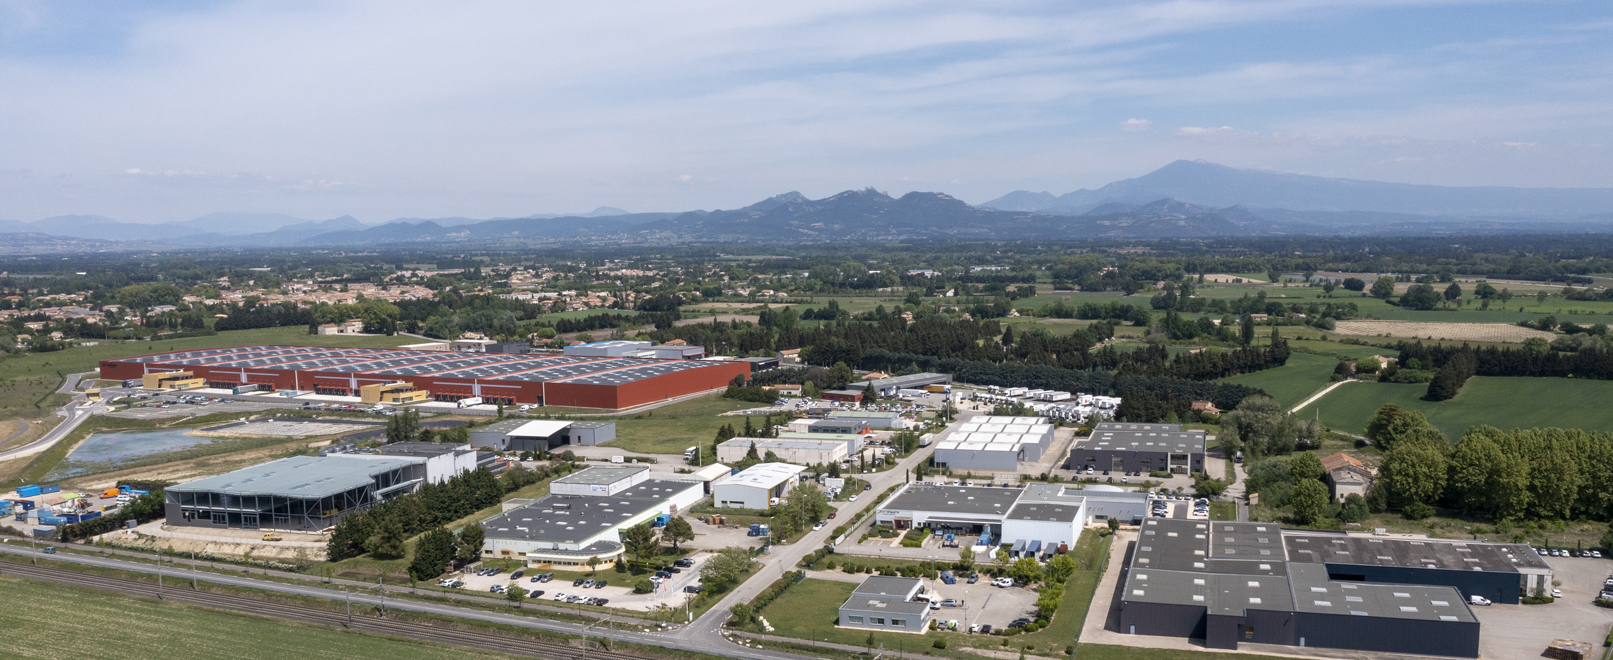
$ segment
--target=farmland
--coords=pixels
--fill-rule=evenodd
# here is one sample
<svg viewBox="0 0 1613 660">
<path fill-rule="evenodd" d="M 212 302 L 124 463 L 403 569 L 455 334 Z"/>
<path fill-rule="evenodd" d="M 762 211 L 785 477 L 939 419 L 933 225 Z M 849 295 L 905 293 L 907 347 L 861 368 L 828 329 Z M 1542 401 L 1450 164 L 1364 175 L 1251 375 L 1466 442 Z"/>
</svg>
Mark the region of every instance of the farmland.
<svg viewBox="0 0 1613 660">
<path fill-rule="evenodd" d="M 18 659 L 92 658 L 143 660 L 150 658 L 177 660 L 224 658 L 293 658 L 347 660 L 431 660 L 469 657 L 506 658 L 510 656 L 454 647 L 403 640 L 221 612 L 172 603 L 95 593 L 11 578 L 0 578 L 8 606 L 0 609 L 0 626 L 13 631 L 6 643 L 4 656 Z M 37 626 L 40 621 L 73 622 L 116 622 L 112 625 L 78 625 L 68 634 L 48 634 Z"/>
<path fill-rule="evenodd" d="M 1314 416 L 1320 410 L 1320 420 L 1329 427 L 1346 433 L 1361 434 L 1373 414 L 1385 403 L 1394 403 L 1408 410 L 1420 411 L 1453 441 L 1472 425 L 1490 425 L 1503 429 L 1545 427 L 1577 428 L 1613 432 L 1613 417 L 1606 414 L 1604 405 L 1613 395 L 1613 382 L 1576 379 L 1473 377 L 1453 400 L 1441 402 L 1424 401 L 1427 385 L 1365 382 L 1343 385 L 1299 412 L 1301 416 Z"/>
<path fill-rule="evenodd" d="M 1222 381 L 1254 387 L 1264 390 L 1285 407 L 1296 405 L 1307 397 L 1329 384 L 1331 376 L 1338 362 L 1335 358 L 1296 352 L 1291 355 L 1284 366 L 1248 374 L 1243 374 L 1222 379 Z"/>
<path fill-rule="evenodd" d="M 1343 335 L 1366 336 L 1385 336 L 1399 338 L 1430 339 L 1481 342 L 1521 342 L 1536 337 L 1551 341 L 1554 337 L 1553 333 L 1500 323 L 1461 323 L 1394 321 L 1342 321 L 1337 323 L 1336 333 Z"/>
</svg>

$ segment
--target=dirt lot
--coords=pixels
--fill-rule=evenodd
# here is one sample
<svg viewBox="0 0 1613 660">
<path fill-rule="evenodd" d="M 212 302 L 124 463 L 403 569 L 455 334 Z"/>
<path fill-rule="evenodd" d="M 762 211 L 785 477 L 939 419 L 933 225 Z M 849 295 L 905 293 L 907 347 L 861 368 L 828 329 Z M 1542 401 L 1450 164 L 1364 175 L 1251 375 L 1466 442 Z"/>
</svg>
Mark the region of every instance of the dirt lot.
<svg viewBox="0 0 1613 660">
<path fill-rule="evenodd" d="M 718 550 L 728 547 L 760 547 L 767 537 L 747 537 L 748 528 L 732 526 L 719 527 L 700 522 L 697 517 L 690 515 L 684 516 L 693 529 L 696 538 L 683 545 L 692 548 Z"/>
<path fill-rule="evenodd" d="M 1554 337 L 1552 333 L 1520 327 L 1515 325 L 1495 323 L 1449 323 L 1394 321 L 1339 321 L 1335 331 L 1340 335 L 1373 336 L 1386 335 L 1392 337 L 1494 342 L 1511 342 L 1520 343 L 1530 338 L 1539 337 L 1549 341 Z"/>
</svg>

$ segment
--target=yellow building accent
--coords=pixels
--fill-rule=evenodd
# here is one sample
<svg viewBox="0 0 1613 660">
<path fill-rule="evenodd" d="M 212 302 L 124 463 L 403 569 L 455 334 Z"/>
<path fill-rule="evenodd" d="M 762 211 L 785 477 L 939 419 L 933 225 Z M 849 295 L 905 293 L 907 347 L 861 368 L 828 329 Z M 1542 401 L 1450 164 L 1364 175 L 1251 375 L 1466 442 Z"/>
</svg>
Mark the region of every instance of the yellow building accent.
<svg viewBox="0 0 1613 660">
<path fill-rule="evenodd" d="M 192 372 L 184 371 L 177 372 L 147 373 L 142 376 L 142 389 L 163 390 L 182 390 L 203 387 L 206 380 L 199 378 L 195 378 Z"/>
<path fill-rule="evenodd" d="M 368 403 L 409 404 L 429 400 L 431 393 L 427 390 L 415 390 L 412 383 L 398 382 L 387 384 L 375 384 L 365 385 L 360 388 L 361 402 Z"/>
<path fill-rule="evenodd" d="M 85 391 L 87 400 L 92 401 L 98 401 L 101 397 L 101 390 L 92 388 Z"/>
</svg>

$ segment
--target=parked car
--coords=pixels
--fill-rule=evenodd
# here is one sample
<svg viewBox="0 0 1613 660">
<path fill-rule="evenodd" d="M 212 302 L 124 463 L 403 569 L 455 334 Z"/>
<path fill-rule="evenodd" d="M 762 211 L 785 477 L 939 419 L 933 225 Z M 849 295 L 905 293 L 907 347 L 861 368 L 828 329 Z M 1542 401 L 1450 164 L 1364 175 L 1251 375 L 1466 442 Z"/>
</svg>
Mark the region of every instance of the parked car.
<svg viewBox="0 0 1613 660">
<path fill-rule="evenodd" d="M 578 578 L 574 580 L 573 585 L 575 587 L 580 587 L 583 583 L 586 578 Z"/>
<path fill-rule="evenodd" d="M 1027 618 L 1018 618 L 1014 620 L 1009 624 L 1009 628 L 1017 628 L 1027 626 L 1032 622 Z"/>
<path fill-rule="evenodd" d="M 510 579 L 514 580 L 518 579 L 523 576 L 524 572 L 523 570 L 517 570 L 510 574 Z"/>
<path fill-rule="evenodd" d="M 595 589 L 602 589 L 609 585 L 607 580 L 599 580 L 594 586 Z"/>
<path fill-rule="evenodd" d="M 1563 597 L 1560 589 L 1555 589 L 1555 587 L 1552 591 L 1552 597 L 1555 599 L 1560 599 Z"/>
<path fill-rule="evenodd" d="M 532 590 L 527 593 L 528 598 L 537 598 L 543 596 L 545 592 L 542 590 Z"/>
<path fill-rule="evenodd" d="M 1488 599 L 1478 595 L 1471 595 L 1469 602 L 1471 605 L 1482 606 L 1487 606 L 1491 605 L 1491 601 Z"/>
<path fill-rule="evenodd" d="M 811 530 L 815 531 L 819 531 L 826 527 L 827 523 L 826 521 L 820 521 L 815 523 Z"/>
<path fill-rule="evenodd" d="M 563 601 L 567 599 L 567 595 L 562 592 L 558 592 L 553 596 L 552 600 L 557 601 Z"/>
<path fill-rule="evenodd" d="M 683 588 L 685 593 L 697 594 L 702 591 L 702 587 L 698 585 L 688 585 Z"/>
<path fill-rule="evenodd" d="M 994 628 L 990 624 L 980 624 L 980 634 L 990 634 Z"/>
<path fill-rule="evenodd" d="M 586 589 L 593 587 L 596 581 L 593 579 L 586 579 L 581 586 Z"/>
<path fill-rule="evenodd" d="M 961 606 L 960 602 L 955 599 L 948 598 L 940 601 L 939 604 L 942 607 L 959 607 Z"/>
<path fill-rule="evenodd" d="M 967 583 L 971 584 L 977 583 L 980 577 L 979 573 L 974 573 L 969 576 Z"/>
<path fill-rule="evenodd" d="M 693 567 L 695 564 L 694 560 L 687 558 L 680 558 L 674 562 L 674 566 L 687 567 Z"/>
</svg>

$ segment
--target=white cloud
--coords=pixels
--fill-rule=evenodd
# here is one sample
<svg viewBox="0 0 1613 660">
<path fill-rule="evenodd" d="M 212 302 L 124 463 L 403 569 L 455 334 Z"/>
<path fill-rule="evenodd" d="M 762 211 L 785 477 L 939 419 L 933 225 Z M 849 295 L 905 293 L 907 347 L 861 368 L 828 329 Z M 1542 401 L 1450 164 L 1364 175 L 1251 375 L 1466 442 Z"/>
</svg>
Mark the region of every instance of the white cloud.
<svg viewBox="0 0 1613 660">
<path fill-rule="evenodd" d="M 1152 127 L 1152 121 L 1145 119 L 1141 119 L 1131 118 L 1120 123 L 1121 130 L 1129 132 L 1146 132 Z"/>
<path fill-rule="evenodd" d="M 1177 136 L 1202 138 L 1253 137 L 1259 135 L 1255 132 L 1239 130 L 1229 126 L 1211 127 L 1184 126 L 1177 129 L 1175 133 Z"/>
</svg>

